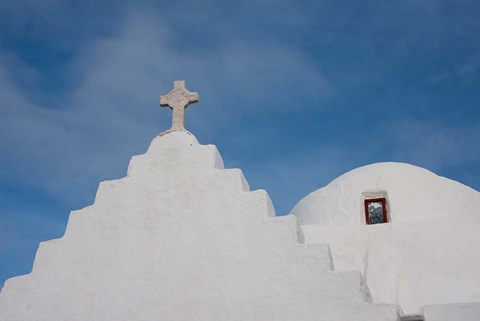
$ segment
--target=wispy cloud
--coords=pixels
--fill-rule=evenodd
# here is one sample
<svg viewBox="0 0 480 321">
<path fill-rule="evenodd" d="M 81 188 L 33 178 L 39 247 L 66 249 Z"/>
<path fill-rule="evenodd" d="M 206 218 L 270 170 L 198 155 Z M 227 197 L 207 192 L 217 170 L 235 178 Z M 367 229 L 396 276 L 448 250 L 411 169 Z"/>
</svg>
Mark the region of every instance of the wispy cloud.
<svg viewBox="0 0 480 321">
<path fill-rule="evenodd" d="M 396 149 L 393 153 L 393 157 L 410 163 L 414 163 L 432 170 L 439 170 L 445 167 L 471 162 L 480 162 L 480 151 L 477 146 L 480 146 L 480 127 L 476 124 L 463 127 L 454 127 L 437 123 L 411 121 L 401 123 L 394 128 L 394 136 Z"/>
<path fill-rule="evenodd" d="M 0 144 L 10 164 L 16 164 L 15 169 L 3 174 L 11 179 L 28 178 L 29 183 L 37 184 L 59 196 L 86 188 L 100 177 L 118 176 L 125 168 L 129 155 L 140 151 L 156 132 L 169 127 L 169 115 L 165 111 L 162 117 L 158 109 L 158 96 L 169 90 L 173 79 L 188 79 L 192 90 L 199 90 L 210 106 L 190 119 L 192 126 L 202 133 L 229 127 L 229 121 L 238 115 L 238 108 L 243 109 L 241 114 L 272 111 L 279 112 L 289 104 L 301 99 L 314 101 L 332 91 L 327 82 L 298 51 L 275 44 L 252 45 L 245 43 L 225 43 L 219 48 L 207 50 L 200 54 L 193 52 L 179 52 L 170 46 L 168 41 L 176 36 L 157 19 L 158 15 L 151 12 L 133 11 L 128 14 L 119 28 L 108 37 L 93 40 L 74 57 L 68 67 L 69 81 L 75 84 L 62 100 L 53 105 L 43 105 L 25 98 L 27 92 L 3 69 L 1 80 L 3 101 L 2 108 L 8 111 L 0 121 L 2 137 L 10 137 Z M 124 159 L 122 167 L 118 165 L 118 159 Z M 275 98 L 281 100 L 284 104 L 276 104 Z M 27 171 L 20 170 L 21 167 L 31 169 Z M 224 106 L 235 105 L 234 109 Z"/>
</svg>

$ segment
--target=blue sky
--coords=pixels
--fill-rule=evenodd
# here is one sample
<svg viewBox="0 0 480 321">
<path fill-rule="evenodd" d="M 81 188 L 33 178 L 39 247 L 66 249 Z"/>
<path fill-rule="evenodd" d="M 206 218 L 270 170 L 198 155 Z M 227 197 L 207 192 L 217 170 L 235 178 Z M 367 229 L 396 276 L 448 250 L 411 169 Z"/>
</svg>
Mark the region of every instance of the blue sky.
<svg viewBox="0 0 480 321">
<path fill-rule="evenodd" d="M 480 3 L 476 1 L 407 0 L 401 1 L 294 1 L 290 0 L 222 1 L 47 1 L 5 0 L 0 6 L 0 285 L 6 278 L 30 272 L 38 242 L 63 236 L 69 212 L 92 204 L 99 181 L 124 177 L 130 157 L 144 152 L 155 135 L 170 127 L 171 111 L 158 107 L 158 97 L 171 89 L 173 80 L 185 79 L 190 90 L 200 92 L 201 102 L 187 109 L 186 127 L 203 143 L 217 145 L 227 167 L 241 167 L 253 190 L 264 187 L 269 193 L 279 215 L 285 215 L 304 196 L 351 169 L 374 162 L 391 161 L 405 162 L 417 165 L 480 190 Z"/>
</svg>

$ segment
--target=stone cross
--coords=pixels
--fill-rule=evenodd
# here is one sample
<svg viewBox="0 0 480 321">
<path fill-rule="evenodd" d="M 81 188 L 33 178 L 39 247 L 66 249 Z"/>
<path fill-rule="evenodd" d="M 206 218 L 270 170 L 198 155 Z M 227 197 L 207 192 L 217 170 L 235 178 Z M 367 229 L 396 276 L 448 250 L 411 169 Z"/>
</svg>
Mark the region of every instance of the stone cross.
<svg viewBox="0 0 480 321">
<path fill-rule="evenodd" d="M 185 130 L 184 123 L 184 117 L 185 109 L 192 103 L 199 102 L 199 97 L 198 93 L 194 92 L 190 92 L 186 89 L 185 85 L 185 81 L 179 80 L 174 82 L 174 89 L 170 91 L 167 95 L 160 96 L 160 106 L 164 107 L 168 107 L 173 110 L 172 117 L 172 124 L 171 131 L 176 131 Z"/>
</svg>

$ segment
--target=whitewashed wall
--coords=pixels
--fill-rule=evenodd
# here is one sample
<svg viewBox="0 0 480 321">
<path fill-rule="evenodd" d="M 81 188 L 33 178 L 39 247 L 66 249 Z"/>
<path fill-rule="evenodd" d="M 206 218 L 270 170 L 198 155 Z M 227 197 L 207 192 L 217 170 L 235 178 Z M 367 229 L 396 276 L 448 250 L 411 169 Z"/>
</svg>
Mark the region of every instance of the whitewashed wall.
<svg viewBox="0 0 480 321">
<path fill-rule="evenodd" d="M 308 195 L 294 207 L 291 214 L 297 217 L 301 229 L 299 233 L 306 243 L 325 242 L 330 246 L 336 271 L 362 271 L 375 303 L 398 303 L 406 314 L 418 313 L 423 305 L 480 301 L 480 193 L 466 186 L 411 165 L 395 163 L 379 163 L 354 170 L 338 178 L 327 186 Z M 382 194 L 388 198 L 389 224 L 366 225 L 363 201 L 366 195 Z M 477 316 L 480 321 L 480 312 Z"/>
<path fill-rule="evenodd" d="M 295 217 L 274 217 L 274 210 L 267 194 L 264 190 L 250 191 L 241 171 L 237 169 L 223 169 L 223 161 L 213 145 L 201 146 L 189 132 L 175 132 L 155 138 L 146 154 L 133 157 L 126 178 L 101 183 L 93 205 L 71 213 L 64 237 L 40 244 L 31 274 L 7 280 L 0 294 L 0 321 L 54 321 L 59 320 L 92 321 L 203 320 L 207 321 L 250 320 L 351 320 L 380 321 L 397 320 L 397 308 L 393 305 L 381 305 L 365 303 L 370 297 L 359 272 L 336 273 L 331 271 L 331 258 L 328 246 L 320 244 L 297 244 Z"/>
<path fill-rule="evenodd" d="M 476 321 L 480 320 L 479 316 L 480 314 L 480 303 L 465 303 L 463 304 L 434 305 L 424 307 L 423 312 L 425 321 L 450 321 L 454 320 L 469 321 Z"/>
</svg>

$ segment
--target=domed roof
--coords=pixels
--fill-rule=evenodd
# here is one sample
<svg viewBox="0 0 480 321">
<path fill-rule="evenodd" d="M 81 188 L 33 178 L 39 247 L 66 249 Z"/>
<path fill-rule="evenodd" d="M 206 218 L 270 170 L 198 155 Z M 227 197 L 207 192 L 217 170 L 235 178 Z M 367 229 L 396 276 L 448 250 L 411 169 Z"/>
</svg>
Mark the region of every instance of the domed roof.
<svg viewBox="0 0 480 321">
<path fill-rule="evenodd" d="M 318 224 L 323 225 L 352 225 L 365 224 L 364 199 L 384 197 L 387 203 L 388 217 L 388 222 L 406 222 L 439 219 L 460 219 L 480 218 L 480 193 L 455 181 L 439 176 L 423 168 L 403 163 L 386 162 L 369 165 L 355 169 L 339 177 L 326 186 L 313 192 L 301 200 L 292 210 L 290 214 L 294 215 L 300 225 Z"/>
</svg>

